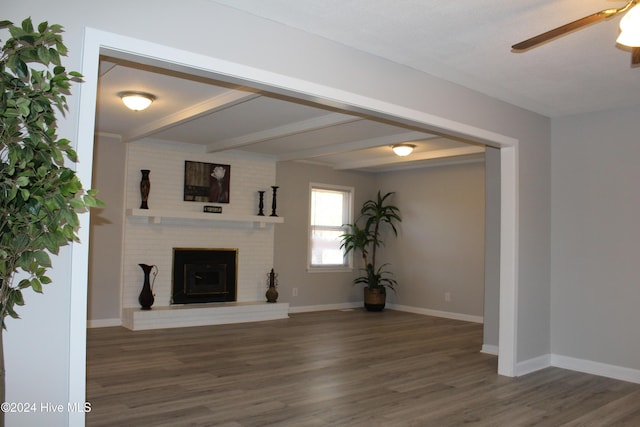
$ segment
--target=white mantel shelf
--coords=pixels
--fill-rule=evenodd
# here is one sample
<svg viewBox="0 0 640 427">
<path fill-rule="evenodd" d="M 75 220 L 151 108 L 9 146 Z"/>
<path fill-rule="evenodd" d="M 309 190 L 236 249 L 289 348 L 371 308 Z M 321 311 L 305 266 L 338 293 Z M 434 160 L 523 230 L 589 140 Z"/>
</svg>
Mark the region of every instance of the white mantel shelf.
<svg viewBox="0 0 640 427">
<path fill-rule="evenodd" d="M 234 215 L 199 212 L 169 210 L 143 209 L 127 209 L 125 214 L 129 217 L 148 218 L 149 224 L 161 224 L 163 219 L 174 219 L 213 221 L 220 221 L 242 223 L 252 223 L 259 228 L 263 228 L 268 224 L 284 223 L 284 218 L 280 217 L 251 215 Z"/>
<path fill-rule="evenodd" d="M 245 302 L 231 302 L 225 303 L 191 304 L 154 307 L 150 310 L 143 310 L 139 308 L 123 308 L 122 325 L 131 330 L 144 330 L 183 327 L 215 325 L 275 320 L 288 318 L 289 303 Z"/>
</svg>

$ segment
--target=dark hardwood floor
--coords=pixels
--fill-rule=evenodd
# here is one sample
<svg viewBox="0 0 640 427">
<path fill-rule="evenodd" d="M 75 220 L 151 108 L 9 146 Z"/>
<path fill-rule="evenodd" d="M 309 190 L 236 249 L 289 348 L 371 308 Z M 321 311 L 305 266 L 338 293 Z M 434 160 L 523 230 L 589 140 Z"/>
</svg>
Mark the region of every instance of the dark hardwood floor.
<svg viewBox="0 0 640 427">
<path fill-rule="evenodd" d="M 372 314 L 356 308 L 352 310 L 293 314 L 289 319 L 255 323 L 133 332 L 119 327 L 88 330 L 87 399 L 93 406 L 87 416 L 86 426 L 461 426 L 640 426 L 640 385 L 554 368 L 550 368 L 519 378 L 507 378 L 496 375 L 497 357 L 479 353 L 482 343 L 482 325 L 388 310 Z"/>
</svg>

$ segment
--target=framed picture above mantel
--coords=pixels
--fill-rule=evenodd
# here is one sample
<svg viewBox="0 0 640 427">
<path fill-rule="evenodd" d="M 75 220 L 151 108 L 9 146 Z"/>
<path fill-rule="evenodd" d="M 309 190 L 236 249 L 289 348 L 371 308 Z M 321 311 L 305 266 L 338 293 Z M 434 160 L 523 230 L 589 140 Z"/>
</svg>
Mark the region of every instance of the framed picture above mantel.
<svg viewBox="0 0 640 427">
<path fill-rule="evenodd" d="M 223 164 L 207 163 L 191 161 L 185 161 L 184 188 L 184 201 L 225 203 L 229 203 L 230 195 L 230 182 L 231 166 Z"/>
</svg>

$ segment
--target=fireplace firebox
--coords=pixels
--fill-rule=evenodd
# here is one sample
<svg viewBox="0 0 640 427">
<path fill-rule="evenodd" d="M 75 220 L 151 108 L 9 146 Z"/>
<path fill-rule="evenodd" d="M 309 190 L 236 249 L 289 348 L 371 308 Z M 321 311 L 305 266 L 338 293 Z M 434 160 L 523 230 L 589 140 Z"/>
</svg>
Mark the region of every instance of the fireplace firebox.
<svg viewBox="0 0 640 427">
<path fill-rule="evenodd" d="M 237 285 L 237 249 L 211 249 L 173 248 L 173 257 L 172 304 L 182 304 L 236 301 Z"/>
</svg>

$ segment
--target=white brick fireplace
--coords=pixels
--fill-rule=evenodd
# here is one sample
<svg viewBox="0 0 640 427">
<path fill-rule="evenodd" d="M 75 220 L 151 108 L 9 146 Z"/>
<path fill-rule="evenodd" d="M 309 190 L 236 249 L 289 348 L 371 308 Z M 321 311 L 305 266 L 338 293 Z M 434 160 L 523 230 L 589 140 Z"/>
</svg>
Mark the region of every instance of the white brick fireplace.
<svg viewBox="0 0 640 427">
<path fill-rule="evenodd" d="M 145 140 L 128 145 L 125 205 L 126 215 L 124 232 L 122 303 L 124 325 L 132 329 L 147 329 L 153 327 L 165 327 L 237 322 L 286 317 L 288 304 L 264 304 L 268 272 L 273 267 L 274 227 L 284 219 L 271 217 L 271 187 L 275 182 L 275 163 L 273 159 L 255 157 L 238 153 L 207 153 L 191 151 L 185 147 L 158 141 Z M 203 305 L 170 306 L 173 248 L 219 248 L 238 249 L 237 303 L 216 303 Z M 228 204 L 183 201 L 185 160 L 230 165 L 230 195 Z M 138 300 L 144 277 L 140 264 L 157 265 L 158 271 L 153 290 L 155 301 L 151 311 L 140 312 Z M 150 169 L 151 188 L 148 201 L 149 210 L 141 210 L 140 182 L 142 169 Z M 258 190 L 265 190 L 265 217 L 258 217 Z M 223 214 L 203 213 L 203 205 L 222 206 Z M 206 314 L 204 309 L 220 308 L 226 304 L 226 311 L 218 310 L 218 314 Z M 187 309 L 198 319 L 184 320 L 191 315 L 184 313 Z M 255 315 L 266 308 L 273 312 Z M 238 307 L 236 316 L 229 313 Z"/>
</svg>

